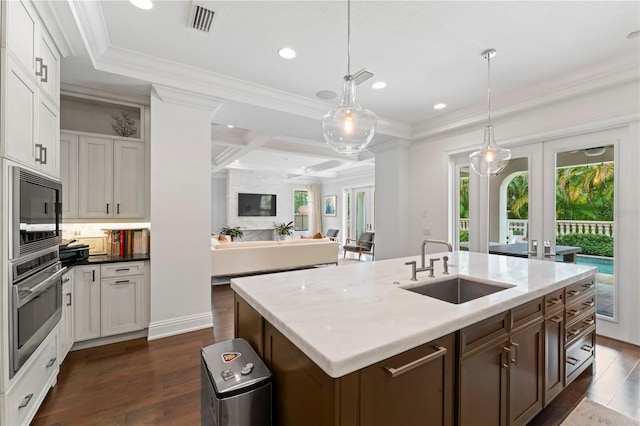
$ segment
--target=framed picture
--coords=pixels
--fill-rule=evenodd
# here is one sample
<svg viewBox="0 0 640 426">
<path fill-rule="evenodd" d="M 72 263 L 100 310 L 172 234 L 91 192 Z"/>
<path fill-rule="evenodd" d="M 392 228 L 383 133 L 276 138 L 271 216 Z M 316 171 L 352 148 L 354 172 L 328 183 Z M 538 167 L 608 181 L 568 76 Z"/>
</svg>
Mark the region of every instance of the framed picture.
<svg viewBox="0 0 640 426">
<path fill-rule="evenodd" d="M 336 195 L 333 195 L 329 196 L 325 196 L 324 199 L 324 216 L 336 216 L 337 214 L 337 197 Z"/>
</svg>

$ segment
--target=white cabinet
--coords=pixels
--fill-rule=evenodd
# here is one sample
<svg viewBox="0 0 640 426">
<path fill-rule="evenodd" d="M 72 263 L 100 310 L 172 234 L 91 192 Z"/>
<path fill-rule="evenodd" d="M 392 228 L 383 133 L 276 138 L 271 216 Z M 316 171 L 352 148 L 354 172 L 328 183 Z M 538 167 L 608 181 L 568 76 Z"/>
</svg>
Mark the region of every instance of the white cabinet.
<svg viewBox="0 0 640 426">
<path fill-rule="evenodd" d="M 55 328 L 36 350 L 22 367 L 20 372 L 14 379 L 14 383 L 6 394 L 0 394 L 0 398 L 4 399 L 0 404 L 3 408 L 0 412 L 0 424 L 7 425 L 28 425 L 32 420 L 51 386 L 55 385 L 59 368 L 59 364 L 57 360 L 58 334 L 58 328 Z"/>
<path fill-rule="evenodd" d="M 144 329 L 144 306 L 143 302 L 144 284 L 144 279 L 142 275 L 135 276 L 126 276 L 117 278 L 101 279 L 101 336 L 106 336 L 140 330 Z"/>
<path fill-rule="evenodd" d="M 60 148 L 59 152 L 60 158 L 60 178 L 63 187 L 62 196 L 62 214 L 63 220 L 69 218 L 78 218 L 78 136 L 61 132 L 60 137 Z"/>
<path fill-rule="evenodd" d="M 147 304 L 146 300 L 149 296 L 146 281 L 146 269 L 144 260 L 135 262 L 119 262 L 102 264 L 102 266 L 75 266 L 74 305 L 75 342 L 142 330 L 148 326 Z"/>
<path fill-rule="evenodd" d="M 58 142 L 59 134 L 59 78 L 60 56 L 55 46 L 40 23 L 37 16 L 30 3 L 22 0 L 2 2 L 5 45 L 1 52 L 2 86 L 0 91 L 2 98 L 2 155 L 30 167 L 55 177 L 59 176 Z"/>
<path fill-rule="evenodd" d="M 78 218 L 145 218 L 145 142 L 138 142 L 96 137 L 79 136 L 78 195 Z"/>
<path fill-rule="evenodd" d="M 75 341 L 80 341 L 92 339 L 100 337 L 100 266 L 76 266 L 74 269 L 74 286 L 73 291 L 74 305 L 73 303 Z"/>
<path fill-rule="evenodd" d="M 59 363 L 61 365 L 72 346 L 74 341 L 74 331 L 73 298 L 73 291 L 74 273 L 72 269 L 63 275 L 62 279 L 63 283 L 62 292 L 62 314 L 59 329 L 59 344 L 58 357 Z"/>
</svg>

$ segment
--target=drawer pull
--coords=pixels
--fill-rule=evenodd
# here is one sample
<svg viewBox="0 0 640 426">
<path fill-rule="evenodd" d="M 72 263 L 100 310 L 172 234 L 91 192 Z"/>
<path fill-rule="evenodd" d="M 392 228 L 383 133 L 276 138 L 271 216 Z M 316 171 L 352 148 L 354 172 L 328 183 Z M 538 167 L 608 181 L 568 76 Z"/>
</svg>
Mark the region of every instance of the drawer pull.
<svg viewBox="0 0 640 426">
<path fill-rule="evenodd" d="M 61 281 L 64 283 L 66 283 L 70 281 L 70 280 L 69 278 L 65 278 Z"/>
<path fill-rule="evenodd" d="M 593 325 L 594 323 L 595 325 L 595 320 L 593 319 L 586 319 L 582 321 L 584 322 L 583 323 L 589 326 Z"/>
<path fill-rule="evenodd" d="M 120 281 L 115 281 L 115 284 L 126 284 L 130 282 L 130 280 L 118 280 Z"/>
<path fill-rule="evenodd" d="M 581 349 L 590 353 L 593 351 L 593 346 L 591 346 L 586 344 L 582 346 Z"/>
<path fill-rule="evenodd" d="M 72 295 L 71 293 L 67 293 L 66 296 L 68 296 L 68 300 L 66 304 L 66 306 L 71 306 L 72 304 Z"/>
<path fill-rule="evenodd" d="M 567 312 L 569 315 L 574 316 L 578 315 L 581 311 L 579 310 L 571 310 Z"/>
<path fill-rule="evenodd" d="M 31 394 L 26 395 L 18 407 L 18 409 L 21 409 L 26 407 L 30 402 L 33 396 L 33 393 L 29 393 Z"/>
<path fill-rule="evenodd" d="M 420 366 L 446 354 L 448 348 L 435 345 L 436 352 L 430 354 L 406 364 L 400 367 L 396 368 L 385 366 L 384 370 L 394 378 Z"/>
<path fill-rule="evenodd" d="M 54 365 L 57 359 L 55 356 L 54 358 L 50 359 L 48 363 L 46 364 L 46 368 L 49 368 Z"/>
<path fill-rule="evenodd" d="M 573 291 L 569 291 L 569 294 L 573 296 L 578 296 L 576 295 L 580 294 L 580 291 L 576 290 L 571 290 Z"/>
<path fill-rule="evenodd" d="M 588 289 L 594 288 L 594 284 L 592 283 L 587 283 L 582 285 L 583 288 Z"/>
<path fill-rule="evenodd" d="M 561 323 L 562 321 L 562 317 L 554 316 L 555 317 L 551 317 L 550 320 L 555 323 Z"/>
<path fill-rule="evenodd" d="M 566 362 L 571 365 L 575 365 L 577 364 L 579 360 L 573 357 L 568 356 Z"/>
<path fill-rule="evenodd" d="M 115 272 L 119 272 L 128 271 L 131 269 L 129 268 L 119 268 L 115 270 Z"/>
<path fill-rule="evenodd" d="M 578 335 L 581 331 L 581 329 L 571 329 L 569 332 L 570 335 L 574 336 Z"/>
<path fill-rule="evenodd" d="M 553 298 L 548 301 L 548 305 L 555 305 L 559 303 L 562 303 L 562 300 L 558 298 Z"/>
<path fill-rule="evenodd" d="M 594 301 L 587 301 L 582 304 L 588 307 L 594 307 L 595 305 Z"/>
</svg>

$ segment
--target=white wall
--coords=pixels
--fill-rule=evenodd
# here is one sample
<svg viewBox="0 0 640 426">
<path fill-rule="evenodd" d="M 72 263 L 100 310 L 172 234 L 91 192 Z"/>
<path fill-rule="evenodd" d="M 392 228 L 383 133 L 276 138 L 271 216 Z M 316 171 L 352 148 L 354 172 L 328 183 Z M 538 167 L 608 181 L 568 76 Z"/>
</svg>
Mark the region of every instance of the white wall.
<svg viewBox="0 0 640 426">
<path fill-rule="evenodd" d="M 211 118 L 213 107 L 196 95 L 173 90 L 165 87 L 153 86 L 151 97 L 151 218 L 153 233 L 151 240 L 151 283 L 149 340 L 213 326 L 210 302 L 210 281 L 211 176 L 210 171 Z M 195 104 L 189 105 L 192 97 Z"/>
<path fill-rule="evenodd" d="M 638 123 L 640 83 L 636 80 L 618 85 L 494 120 L 497 143 L 507 146 L 537 142 L 588 133 L 615 127 L 626 129 L 620 142 L 619 161 L 616 165 L 616 180 L 619 184 L 618 209 L 616 220 L 618 229 L 616 259 L 618 265 L 617 278 L 619 285 L 620 314 L 624 322 L 619 325 L 604 321 L 598 321 L 598 332 L 640 345 L 640 314 L 637 308 L 640 304 L 640 291 L 637 286 L 640 267 L 637 260 L 640 249 L 640 204 L 638 190 L 640 183 L 640 136 Z M 412 206 L 407 217 L 414 229 L 430 229 L 432 238 L 450 240 L 448 205 L 450 190 L 449 154 L 473 150 L 481 145 L 483 137 L 483 126 L 468 128 L 452 126 L 450 134 L 421 141 L 414 144 L 411 151 L 411 180 Z M 412 236 L 414 247 L 423 237 L 415 232 Z M 378 219 L 378 228 L 385 222 Z"/>
</svg>

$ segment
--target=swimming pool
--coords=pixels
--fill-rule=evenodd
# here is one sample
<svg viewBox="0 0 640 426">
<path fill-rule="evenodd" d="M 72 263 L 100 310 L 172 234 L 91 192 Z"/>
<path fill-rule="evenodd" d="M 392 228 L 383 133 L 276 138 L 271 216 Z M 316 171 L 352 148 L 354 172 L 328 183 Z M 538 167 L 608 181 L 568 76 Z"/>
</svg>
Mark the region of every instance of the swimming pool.
<svg viewBox="0 0 640 426">
<path fill-rule="evenodd" d="M 577 255 L 577 264 L 581 265 L 592 266 L 597 267 L 599 273 L 610 274 L 614 274 L 613 265 L 613 258 L 601 257 L 597 257 L 581 255 Z"/>
</svg>

